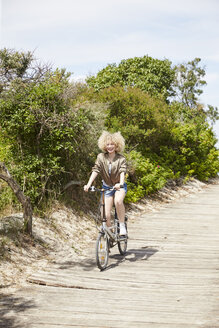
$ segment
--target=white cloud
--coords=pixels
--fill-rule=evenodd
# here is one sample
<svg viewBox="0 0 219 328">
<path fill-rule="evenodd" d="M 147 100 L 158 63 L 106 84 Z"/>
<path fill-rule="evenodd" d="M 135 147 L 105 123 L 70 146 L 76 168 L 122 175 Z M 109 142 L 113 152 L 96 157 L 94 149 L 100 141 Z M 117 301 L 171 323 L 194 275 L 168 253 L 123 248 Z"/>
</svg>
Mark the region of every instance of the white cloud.
<svg viewBox="0 0 219 328">
<path fill-rule="evenodd" d="M 78 1 L 72 0 L 12 0 L 2 0 L 4 13 L 7 17 L 4 22 L 10 30 L 15 27 L 19 30 L 34 29 L 37 27 L 41 29 L 54 26 L 89 26 L 91 23 L 100 26 L 101 23 L 113 25 L 113 23 L 125 22 L 129 22 L 130 27 L 139 22 L 154 22 L 156 18 L 162 21 L 169 15 L 170 20 L 179 17 L 196 17 L 210 15 L 216 17 L 219 6 L 218 1 L 214 0 L 185 0 L 180 2 L 173 0 L 164 1 L 162 0 L 109 0 L 82 0 Z"/>
<path fill-rule="evenodd" d="M 183 2 L 155 0 L 113 0 L 109 1 L 87 0 L 74 1 L 70 0 L 30 0 L 3 0 L 3 25 L 4 29 L 3 40 L 5 44 L 14 47 L 32 48 L 47 49 L 51 48 L 52 52 L 62 48 L 67 59 L 69 52 L 80 55 L 77 61 L 81 62 L 82 58 L 92 58 L 96 52 L 96 60 L 103 59 L 110 60 L 113 54 L 117 57 L 131 56 L 135 52 L 139 55 L 148 54 L 162 56 L 170 56 L 176 60 L 180 60 L 189 54 L 191 59 L 198 51 L 211 60 L 217 60 L 219 56 L 218 45 L 218 22 L 219 2 L 212 0 L 193 1 L 185 0 Z M 85 50 L 87 56 L 83 55 Z"/>
<path fill-rule="evenodd" d="M 208 83 L 212 83 L 219 82 L 219 73 L 215 72 L 217 73 L 212 72 L 211 73 L 207 73 L 205 77 L 205 79 L 207 82 Z"/>
</svg>

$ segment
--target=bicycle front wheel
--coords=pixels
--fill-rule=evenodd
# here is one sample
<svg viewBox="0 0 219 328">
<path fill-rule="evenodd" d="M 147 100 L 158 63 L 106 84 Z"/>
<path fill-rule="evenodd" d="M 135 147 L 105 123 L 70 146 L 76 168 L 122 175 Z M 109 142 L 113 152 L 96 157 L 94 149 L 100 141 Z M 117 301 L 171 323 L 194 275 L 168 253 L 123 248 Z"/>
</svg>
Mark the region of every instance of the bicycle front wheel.
<svg viewBox="0 0 219 328">
<path fill-rule="evenodd" d="M 127 236 L 123 238 L 119 241 L 118 242 L 118 248 L 121 255 L 125 255 L 127 250 L 128 236 L 126 235 Z M 125 225 L 127 233 L 128 233 L 127 227 L 127 223 L 125 221 Z"/>
<path fill-rule="evenodd" d="M 118 248 L 121 255 L 125 255 L 127 250 L 127 237 L 125 237 L 125 238 L 119 241 L 118 244 Z"/>
<path fill-rule="evenodd" d="M 108 239 L 105 233 L 99 233 L 96 244 L 96 261 L 97 265 L 100 270 L 104 270 L 106 267 L 108 263 L 109 253 L 109 246 Z"/>
</svg>

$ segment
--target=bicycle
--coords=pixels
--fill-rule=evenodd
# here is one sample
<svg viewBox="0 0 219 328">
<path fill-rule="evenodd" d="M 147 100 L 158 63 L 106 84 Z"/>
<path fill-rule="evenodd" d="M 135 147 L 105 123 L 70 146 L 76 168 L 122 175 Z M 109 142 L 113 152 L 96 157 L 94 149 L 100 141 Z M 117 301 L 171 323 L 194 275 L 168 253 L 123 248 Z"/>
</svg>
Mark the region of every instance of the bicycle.
<svg viewBox="0 0 219 328">
<path fill-rule="evenodd" d="M 113 218 L 113 224 L 110 228 L 106 225 L 105 204 L 105 195 L 104 191 L 109 190 L 114 190 L 114 188 L 98 189 L 93 186 L 89 188 L 89 191 L 95 192 L 96 191 L 102 194 L 101 200 L 101 204 L 102 210 L 100 211 L 101 225 L 99 228 L 99 232 L 96 243 L 96 263 L 98 267 L 102 271 L 107 267 L 109 256 L 109 249 L 117 245 L 118 245 L 118 249 L 121 255 L 125 255 L 126 254 L 128 238 L 128 234 L 126 234 L 125 236 L 120 236 L 119 220 L 117 216 L 116 207 L 115 212 Z M 128 233 L 127 224 L 128 219 L 125 215 L 125 225 L 127 233 Z"/>
</svg>

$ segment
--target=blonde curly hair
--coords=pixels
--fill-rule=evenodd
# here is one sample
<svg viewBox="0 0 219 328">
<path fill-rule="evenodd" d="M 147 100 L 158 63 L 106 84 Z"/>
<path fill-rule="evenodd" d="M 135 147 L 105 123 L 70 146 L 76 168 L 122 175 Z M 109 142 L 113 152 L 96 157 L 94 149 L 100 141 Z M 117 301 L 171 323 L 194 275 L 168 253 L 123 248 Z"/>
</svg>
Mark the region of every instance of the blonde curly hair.
<svg viewBox="0 0 219 328">
<path fill-rule="evenodd" d="M 107 144 L 109 141 L 116 145 L 116 152 L 121 152 L 124 150 L 125 146 L 125 141 L 123 137 L 120 132 L 112 133 L 106 132 L 108 131 L 103 131 L 99 139 L 98 140 L 98 147 L 104 152 L 106 152 L 106 148 Z"/>
</svg>

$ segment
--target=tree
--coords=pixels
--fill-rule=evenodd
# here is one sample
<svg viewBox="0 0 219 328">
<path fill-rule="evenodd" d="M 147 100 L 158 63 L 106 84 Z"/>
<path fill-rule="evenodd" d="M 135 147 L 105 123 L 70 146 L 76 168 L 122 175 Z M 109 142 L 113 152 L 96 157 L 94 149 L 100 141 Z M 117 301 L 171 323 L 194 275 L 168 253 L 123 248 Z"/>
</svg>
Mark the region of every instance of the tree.
<svg viewBox="0 0 219 328">
<path fill-rule="evenodd" d="M 168 97 L 173 95 L 172 85 L 174 80 L 174 71 L 171 67 L 171 63 L 168 59 L 163 60 L 155 59 L 151 57 L 147 56 L 141 57 L 136 57 L 121 61 L 117 67 L 116 63 L 107 65 L 106 67 L 97 73 L 96 77 L 92 76 L 88 77 L 86 81 L 90 87 L 92 87 L 97 91 L 101 89 L 116 85 L 117 84 L 126 88 L 127 86 L 136 87 L 154 96 L 162 95 L 166 101 Z"/>
<path fill-rule="evenodd" d="M 181 64 L 175 67 L 175 76 L 174 89 L 176 93 L 176 97 L 178 101 L 182 103 L 191 108 L 197 107 L 198 103 L 198 98 L 203 92 L 201 88 L 206 85 L 206 81 L 202 79 L 205 75 L 205 69 L 198 66 L 201 60 L 200 58 L 195 58 L 194 60 L 187 62 L 189 63 Z"/>
<path fill-rule="evenodd" d="M 219 120 L 219 113 L 218 108 L 211 105 L 207 105 L 207 109 L 208 108 L 205 112 L 211 123 L 211 127 L 212 126 L 217 122 L 215 121 Z"/>
<path fill-rule="evenodd" d="M 101 99 L 109 104 L 108 114 L 106 118 L 105 124 L 108 129 L 119 130 L 125 138 L 126 140 L 127 147 L 131 149 L 134 148 L 140 151 L 144 154 L 159 151 L 160 144 L 162 143 L 164 138 L 168 138 L 167 134 L 170 129 L 170 124 L 172 124 L 171 113 L 167 104 L 161 99 L 153 97 L 138 88 L 127 87 L 126 92 L 122 86 L 116 86 L 101 90 L 98 94 Z"/>
<path fill-rule="evenodd" d="M 168 170 L 171 170 L 174 177 L 193 175 L 200 179 L 204 180 L 216 175 L 219 169 L 218 152 L 215 146 L 217 141 L 203 113 L 193 115 L 193 109 L 187 107 L 181 103 L 174 103 L 168 104 L 162 100 L 151 96 L 137 88 L 127 87 L 126 92 L 122 86 L 117 86 L 104 89 L 97 93 L 96 97 L 108 103 L 109 108 L 105 123 L 106 127 L 113 131 L 120 131 L 125 138 L 128 152 L 134 150 L 141 154 L 144 157 L 150 160 L 153 165 L 157 162 L 164 168 L 169 175 Z"/>
<path fill-rule="evenodd" d="M 24 83 L 34 82 L 38 82 L 42 80 L 47 72 L 51 71 L 50 65 L 41 64 L 36 61 L 32 52 L 18 52 L 13 49 L 9 49 L 5 48 L 0 51 L 0 93 L 3 91 L 8 89 L 14 81 L 18 80 Z"/>
<path fill-rule="evenodd" d="M 63 186 L 71 180 L 82 180 L 88 171 L 88 154 L 92 155 L 96 148 L 96 142 L 98 127 L 102 122 L 101 116 L 97 112 L 100 106 L 87 101 L 78 102 L 77 98 L 83 88 L 70 82 L 68 73 L 63 69 L 54 71 L 45 69 L 43 75 L 38 78 L 38 66 L 34 67 L 34 62 L 30 61 L 25 74 L 20 79 L 16 73 L 11 75 L 0 95 L 0 142 L 10 148 L 4 161 L 11 173 L 27 196 L 29 196 L 33 205 L 38 206 L 51 197 L 55 198 L 63 191 Z M 23 59 L 16 54 L 10 52 L 11 56 L 15 55 Z M 101 105 L 102 112 L 105 106 Z"/>
<path fill-rule="evenodd" d="M 13 178 L 8 170 L 4 164 L 0 162 L 0 170 L 2 171 L 0 174 L 0 179 L 4 180 L 11 188 L 16 196 L 18 200 L 22 205 L 23 209 L 24 229 L 24 231 L 30 234 L 32 234 L 32 208 L 31 203 L 29 197 L 26 197 L 21 189 L 19 185 Z"/>
</svg>

